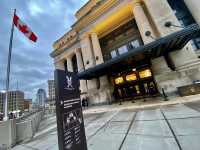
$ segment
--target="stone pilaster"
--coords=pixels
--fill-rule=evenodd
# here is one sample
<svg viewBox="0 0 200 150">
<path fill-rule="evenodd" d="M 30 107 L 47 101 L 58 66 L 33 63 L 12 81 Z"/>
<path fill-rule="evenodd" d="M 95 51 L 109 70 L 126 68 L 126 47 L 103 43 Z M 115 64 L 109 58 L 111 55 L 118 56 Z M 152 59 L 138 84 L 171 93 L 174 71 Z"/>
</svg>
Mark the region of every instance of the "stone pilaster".
<svg viewBox="0 0 200 150">
<path fill-rule="evenodd" d="M 171 70 L 168 66 L 164 57 L 165 56 L 162 56 L 151 60 L 152 66 L 152 70 L 155 76 L 156 75 L 162 74 L 167 72 L 171 72 Z"/>
<path fill-rule="evenodd" d="M 169 21 L 173 24 L 177 25 L 181 25 L 180 24 L 178 20 L 174 14 L 174 13 L 167 1 L 168 0 L 143 0 L 148 12 L 151 17 L 152 20 L 155 25 L 156 28 L 160 35 L 160 37 L 162 37 L 172 33 L 173 32 L 180 30 L 181 30 L 181 28 L 173 27 L 165 27 L 165 23 Z"/>
<path fill-rule="evenodd" d="M 61 60 L 59 61 L 54 62 L 55 69 L 65 70 L 64 63 L 65 62 Z"/>
<path fill-rule="evenodd" d="M 133 4 L 133 13 L 135 17 L 136 22 L 138 26 L 138 28 L 140 32 L 142 39 L 145 45 L 146 44 L 147 44 L 154 41 L 157 37 L 156 38 L 155 31 L 153 29 L 152 25 L 144 10 L 144 6 L 140 3 L 138 2 Z M 159 76 L 167 72 L 171 72 L 171 70 L 168 66 L 164 57 L 162 56 L 163 57 L 156 58 L 151 60 L 153 74 L 158 86 L 158 88 L 161 92 L 159 84 L 160 80 Z M 145 35 L 147 34 L 145 33 L 150 32 L 150 36 Z"/>
<path fill-rule="evenodd" d="M 200 4 L 200 1 L 198 0 L 184 0 L 184 1 L 186 5 L 190 11 L 192 15 L 198 24 L 200 25 L 200 6 L 199 8 Z"/>
<path fill-rule="evenodd" d="M 176 92 L 178 87 L 186 85 L 187 85 L 192 83 L 192 79 L 184 69 L 188 68 L 187 69 L 188 72 L 192 71 L 191 67 L 195 70 L 199 70 L 199 61 L 190 43 L 188 43 L 182 50 L 178 50 L 170 53 L 169 55 L 172 61 L 175 66 L 176 71 L 166 72 L 161 73 L 154 76 L 157 82 L 159 88 L 164 88 L 166 92 L 171 92 L 169 93 Z M 162 37 L 182 29 L 174 26 L 168 27 L 165 26 L 166 22 L 170 22 L 175 25 L 180 26 L 180 24 L 173 11 L 166 0 L 158 0 L 160 1 L 154 0 L 143 0 L 151 18 L 158 32 L 160 37 Z M 158 67 L 157 70 L 159 70 L 160 69 Z M 161 68 L 160 68 L 161 71 L 163 69 Z"/>
<path fill-rule="evenodd" d="M 168 0 L 161 0 L 157 1 L 153 0 L 144 0 L 145 6 L 146 6 L 155 25 L 161 37 L 165 36 L 168 34 L 170 34 L 179 30 L 181 30 L 181 28 L 172 26 L 170 27 L 166 27 L 165 24 L 166 22 L 170 22 L 175 25 L 181 26 L 172 9 L 169 5 L 167 1 Z M 175 65 L 178 70 L 179 68 L 190 64 L 198 61 L 197 56 L 192 47 L 190 43 L 188 43 L 182 50 L 178 50 L 170 54 L 171 59 Z"/>
<path fill-rule="evenodd" d="M 73 57 L 69 56 L 67 58 L 67 69 L 69 72 L 73 72 L 73 69 L 72 58 Z"/>
<path fill-rule="evenodd" d="M 78 72 L 80 72 L 84 71 L 84 65 L 81 53 L 81 49 L 76 49 L 75 53 L 76 53 L 77 64 L 78 68 Z"/>
<path fill-rule="evenodd" d="M 95 62 L 96 65 L 104 63 L 104 61 L 101 48 L 100 45 L 98 37 L 96 33 L 91 33 L 91 37 L 93 49 L 94 52 Z M 106 76 L 102 76 L 104 77 L 100 77 L 100 87 L 103 88 L 108 85 L 108 80 Z"/>
<path fill-rule="evenodd" d="M 170 56 L 174 64 L 175 64 L 176 70 L 180 70 L 184 68 L 188 68 L 190 66 L 194 64 L 198 64 L 198 62 L 200 66 L 200 62 L 197 55 L 193 49 L 190 43 L 188 43 L 182 50 L 178 50 L 170 53 Z"/>
<path fill-rule="evenodd" d="M 81 42 L 81 47 L 83 59 L 84 65 L 86 70 L 87 69 L 95 66 L 95 61 L 94 54 L 92 49 L 91 42 L 89 36 L 90 35 L 86 35 L 83 37 L 82 38 L 80 44 Z M 97 88 L 97 80 L 95 79 L 91 79 L 93 80 L 88 80 L 87 82 L 88 90 L 96 90 Z"/>
<path fill-rule="evenodd" d="M 164 87 L 163 85 L 163 81 L 164 83 L 165 81 L 164 79 L 168 80 L 166 78 L 166 77 L 170 76 L 169 75 L 172 71 L 168 66 L 164 57 L 165 56 L 162 56 L 151 60 L 153 74 L 154 76 L 154 78 L 157 84 L 157 87 L 160 93 L 162 93 L 162 88 Z M 165 85 L 167 83 L 164 84 Z M 168 92 L 167 90 L 166 92 Z"/>
<path fill-rule="evenodd" d="M 144 43 L 145 44 L 147 44 L 154 41 L 157 38 L 154 30 L 152 26 L 154 26 L 150 23 L 150 19 L 146 16 L 148 16 L 144 10 L 144 7 L 142 3 L 138 2 L 137 2 L 133 4 L 133 13 L 137 24 Z M 168 66 L 164 57 L 158 57 L 160 58 L 153 59 L 152 62 L 152 67 L 154 74 L 158 74 L 163 72 L 167 72 L 171 71 L 171 70 Z M 150 36 L 145 35 L 147 34 L 145 33 L 150 32 Z"/>
<path fill-rule="evenodd" d="M 84 66 L 82 57 L 81 53 L 81 49 L 76 49 L 75 53 L 76 53 L 77 64 L 78 68 L 78 72 L 80 72 L 84 71 Z M 87 91 L 87 87 L 86 80 L 80 80 L 80 87 L 81 93 L 86 93 Z"/>
<path fill-rule="evenodd" d="M 99 98 L 98 103 L 106 103 L 110 101 L 111 101 L 111 93 L 110 86 L 107 76 L 103 76 L 99 78 L 100 85 L 100 89 L 98 91 Z M 98 65 L 104 63 L 104 61 L 101 48 L 100 45 L 98 37 L 96 33 L 91 33 L 91 37 L 92 43 L 94 54 L 95 60 L 95 64 Z"/>
<path fill-rule="evenodd" d="M 96 33 L 91 33 L 91 37 L 92 43 L 94 54 L 96 65 L 104 63 L 103 57 L 99 41 L 98 37 Z"/>
<path fill-rule="evenodd" d="M 133 4 L 133 13 L 138 27 L 143 41 L 145 45 L 146 44 L 149 43 L 153 41 L 155 40 L 153 39 L 157 37 L 155 35 L 153 29 L 144 11 L 143 7 L 141 3 L 137 2 L 138 3 Z M 148 34 L 148 31 L 150 35 L 146 35 Z"/>
</svg>

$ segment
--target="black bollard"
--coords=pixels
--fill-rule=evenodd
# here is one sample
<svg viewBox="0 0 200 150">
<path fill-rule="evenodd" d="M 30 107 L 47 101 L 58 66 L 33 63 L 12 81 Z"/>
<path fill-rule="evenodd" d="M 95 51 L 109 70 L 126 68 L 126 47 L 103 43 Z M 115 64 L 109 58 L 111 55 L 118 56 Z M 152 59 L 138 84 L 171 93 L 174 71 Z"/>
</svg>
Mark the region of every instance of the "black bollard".
<svg viewBox="0 0 200 150">
<path fill-rule="evenodd" d="M 119 105 L 122 105 L 122 102 L 120 97 L 119 102 L 120 102 Z"/>
<path fill-rule="evenodd" d="M 132 98 L 132 101 L 130 102 L 135 103 L 135 98 Z"/>
<path fill-rule="evenodd" d="M 144 94 L 143 98 L 143 102 L 146 102 L 146 98 Z"/>
<path fill-rule="evenodd" d="M 164 89 L 162 87 L 162 92 L 164 99 L 164 101 L 168 101 L 168 98 L 166 97 L 168 97 L 165 93 Z"/>
</svg>

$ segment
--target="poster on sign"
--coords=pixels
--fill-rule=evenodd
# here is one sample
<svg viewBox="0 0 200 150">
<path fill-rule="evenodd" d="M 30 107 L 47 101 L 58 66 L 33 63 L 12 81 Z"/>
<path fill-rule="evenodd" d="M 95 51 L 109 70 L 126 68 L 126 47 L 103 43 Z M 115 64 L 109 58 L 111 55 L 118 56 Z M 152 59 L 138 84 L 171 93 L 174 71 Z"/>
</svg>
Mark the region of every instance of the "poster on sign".
<svg viewBox="0 0 200 150">
<path fill-rule="evenodd" d="M 78 78 L 76 74 L 71 72 L 66 72 L 62 70 L 55 70 L 55 77 L 56 99 L 56 106 L 57 122 L 58 138 L 59 150 L 87 150 L 87 146 L 85 132 L 84 123 L 81 105 L 80 95 L 79 84 L 80 84 Z"/>
</svg>

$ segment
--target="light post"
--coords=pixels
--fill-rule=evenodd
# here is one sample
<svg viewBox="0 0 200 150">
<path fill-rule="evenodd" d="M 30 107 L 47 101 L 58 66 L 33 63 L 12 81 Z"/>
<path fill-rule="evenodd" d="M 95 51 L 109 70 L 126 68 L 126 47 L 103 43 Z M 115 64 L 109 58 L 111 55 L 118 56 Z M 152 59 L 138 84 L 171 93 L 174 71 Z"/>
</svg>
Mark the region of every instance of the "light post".
<svg viewBox="0 0 200 150">
<path fill-rule="evenodd" d="M 4 116 L 3 120 L 6 121 L 8 120 L 8 114 L 7 116 L 8 112 L 6 108 L 8 108 L 8 103 L 4 102 L 6 101 L 6 96 L 7 92 L 4 90 L 2 90 L 1 93 L 3 93 L 3 102 L 4 106 L 3 109 L 4 107 L 3 113 L 4 111 Z"/>
</svg>

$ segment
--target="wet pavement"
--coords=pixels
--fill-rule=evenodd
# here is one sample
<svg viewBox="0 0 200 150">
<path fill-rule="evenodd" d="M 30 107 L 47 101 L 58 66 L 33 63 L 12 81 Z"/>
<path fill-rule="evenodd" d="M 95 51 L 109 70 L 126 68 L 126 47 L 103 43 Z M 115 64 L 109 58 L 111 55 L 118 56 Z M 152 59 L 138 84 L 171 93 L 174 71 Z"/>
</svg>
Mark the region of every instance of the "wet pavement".
<svg viewBox="0 0 200 150">
<path fill-rule="evenodd" d="M 118 110 L 106 112 L 96 113 L 89 113 L 84 115 L 85 123 L 85 127 L 88 146 L 88 150 L 162 150 L 200 150 L 200 144 L 200 102 L 194 102 L 186 105 L 180 104 L 168 106 L 164 106 L 145 110 L 136 110 L 132 109 Z M 56 120 L 55 116 L 48 116 L 41 124 L 38 132 L 35 136 L 30 142 L 24 143 L 13 148 L 13 150 L 57 150 L 58 148 L 57 136 L 56 127 Z"/>
</svg>

